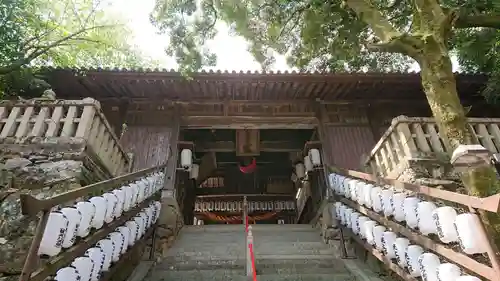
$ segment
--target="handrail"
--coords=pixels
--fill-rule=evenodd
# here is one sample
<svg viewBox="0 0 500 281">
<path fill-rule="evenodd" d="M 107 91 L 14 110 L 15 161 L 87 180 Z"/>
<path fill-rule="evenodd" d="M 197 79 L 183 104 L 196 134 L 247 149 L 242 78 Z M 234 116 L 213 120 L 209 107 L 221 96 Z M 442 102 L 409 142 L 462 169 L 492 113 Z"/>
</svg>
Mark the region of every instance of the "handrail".
<svg viewBox="0 0 500 281">
<path fill-rule="evenodd" d="M 60 267 L 70 263 L 75 258 L 84 254 L 86 250 L 113 231 L 118 227 L 137 214 L 152 201 L 159 198 L 161 190 L 145 200 L 137 206 L 126 212 L 121 216 L 97 231 L 83 239 L 78 243 L 64 252 L 53 258 L 49 262 L 44 268 L 37 271 L 34 269 L 37 259 L 37 255 L 49 217 L 52 208 L 63 203 L 77 199 L 82 197 L 86 197 L 95 192 L 99 191 L 103 193 L 107 191 L 156 171 L 160 171 L 167 166 L 164 164 L 158 166 L 142 170 L 69 191 L 50 198 L 40 199 L 28 194 L 21 194 L 21 207 L 23 215 L 35 216 L 42 211 L 42 215 L 38 222 L 33 239 L 31 244 L 20 276 L 19 281 L 42 281 L 46 278 L 54 274 Z M 140 241 L 144 240 L 148 238 L 146 234 Z"/>
<path fill-rule="evenodd" d="M 335 200 L 344 204 L 358 212 L 387 227 L 393 231 L 407 238 L 417 244 L 433 252 L 438 254 L 455 263 L 489 280 L 497 280 L 500 273 L 500 263 L 494 249 L 493 243 L 487 239 L 486 231 L 483 224 L 481 231 L 483 233 L 478 233 L 478 239 L 484 238 L 487 249 L 486 253 L 491 263 L 491 266 L 477 262 L 476 260 L 466 255 L 449 248 L 440 243 L 435 241 L 392 220 L 387 217 L 359 204 L 359 203 L 339 195 L 335 195 Z M 419 195 L 422 195 L 430 199 L 438 199 L 463 205 L 469 208 L 470 213 L 476 213 L 476 209 L 482 210 L 495 213 L 499 213 L 500 199 L 500 194 L 493 195 L 485 198 L 481 198 L 452 192 L 430 187 L 417 185 L 398 181 L 393 179 L 381 178 L 365 173 L 337 168 L 332 168 L 331 171 L 337 174 L 376 185 L 389 185 L 393 186 L 397 189 L 411 191 Z M 343 227 L 354 239 L 390 268 L 407 281 L 416 279 L 402 271 L 376 249 L 355 235 L 348 229 Z"/>
</svg>

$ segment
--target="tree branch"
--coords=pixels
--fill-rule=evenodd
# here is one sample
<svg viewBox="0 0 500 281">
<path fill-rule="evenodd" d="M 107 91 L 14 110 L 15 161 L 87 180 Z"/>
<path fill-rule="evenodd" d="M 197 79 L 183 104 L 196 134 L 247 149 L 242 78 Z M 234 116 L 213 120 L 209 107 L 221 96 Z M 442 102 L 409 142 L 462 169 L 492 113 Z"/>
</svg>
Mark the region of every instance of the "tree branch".
<svg viewBox="0 0 500 281">
<path fill-rule="evenodd" d="M 475 15 L 470 15 L 460 14 L 455 22 L 454 27 L 457 28 L 467 28 L 482 27 L 500 29 L 500 14 Z"/>
<path fill-rule="evenodd" d="M 401 34 L 382 14 L 373 4 L 370 0 L 346 0 L 347 6 L 354 10 L 360 19 L 367 23 L 374 32 L 377 37 L 384 43 L 390 42 L 392 38 L 400 36 Z"/>
</svg>

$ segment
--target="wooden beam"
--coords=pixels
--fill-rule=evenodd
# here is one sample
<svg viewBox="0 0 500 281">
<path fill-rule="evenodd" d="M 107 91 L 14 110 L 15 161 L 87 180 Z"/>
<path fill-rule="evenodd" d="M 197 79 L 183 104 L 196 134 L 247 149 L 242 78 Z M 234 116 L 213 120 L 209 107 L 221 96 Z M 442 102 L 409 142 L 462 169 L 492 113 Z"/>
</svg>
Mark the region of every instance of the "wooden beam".
<svg viewBox="0 0 500 281">
<path fill-rule="evenodd" d="M 299 142 L 289 141 L 260 141 L 260 151 L 265 152 L 282 152 L 301 151 L 303 147 L 303 143 Z M 236 149 L 236 144 L 232 141 L 203 142 L 202 141 L 198 142 L 195 142 L 195 152 L 234 152 Z"/>
<path fill-rule="evenodd" d="M 267 117 L 241 116 L 185 116 L 182 121 L 181 125 L 191 129 L 311 129 L 316 127 L 318 123 L 318 119 L 315 117 L 296 116 L 292 117 L 271 116 Z"/>
</svg>

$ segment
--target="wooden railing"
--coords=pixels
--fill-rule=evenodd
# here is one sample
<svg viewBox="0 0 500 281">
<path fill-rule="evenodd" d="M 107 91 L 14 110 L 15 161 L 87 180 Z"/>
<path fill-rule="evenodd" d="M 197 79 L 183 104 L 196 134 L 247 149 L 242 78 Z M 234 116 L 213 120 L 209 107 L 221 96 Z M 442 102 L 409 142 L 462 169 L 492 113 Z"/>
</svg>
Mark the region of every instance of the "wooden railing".
<svg viewBox="0 0 500 281">
<path fill-rule="evenodd" d="M 91 98 L 86 98 L 82 100 L 39 100 L 5 101 L 0 102 L 0 143 L 11 143 L 28 144 L 34 142 L 57 143 L 58 139 L 65 139 L 67 143 L 85 141 L 87 151 L 95 155 L 111 175 L 115 176 L 129 172 L 130 159 L 121 146 L 118 139 L 101 110 L 99 102 Z"/>
<path fill-rule="evenodd" d="M 441 263 L 447 263 L 447 269 L 455 268 L 459 275 L 475 275 L 486 280 L 497 280 L 500 275 L 500 265 L 496 247 L 486 233 L 485 227 L 477 214 L 479 212 L 490 212 L 498 214 L 500 206 L 500 194 L 482 198 L 460 194 L 436 188 L 411 184 L 385 178 L 375 178 L 371 175 L 351 170 L 333 169 L 334 173 L 330 174 L 330 188 L 334 191 L 335 211 L 344 231 L 349 236 L 405 280 L 414 281 L 423 276 L 423 280 L 444 280 L 435 278 Z M 444 208 L 448 211 L 472 219 L 464 225 L 462 219 L 460 225 L 470 232 L 469 237 L 461 236 L 457 221 L 452 217 L 448 220 L 440 220 L 436 213 L 439 208 Z M 401 255 L 395 246 L 401 237 L 406 245 L 402 252 L 408 250 L 411 244 L 416 251 L 418 259 L 411 259 L 408 254 Z M 465 251 L 468 242 L 482 246 L 480 252 Z M 443 239 L 443 226 L 449 233 L 456 231 L 458 237 L 449 240 Z M 424 259 L 431 257 L 435 260 L 430 268 L 426 266 Z M 423 222 L 434 228 L 433 232 L 424 231 Z M 425 211 L 421 203 L 434 207 Z M 396 211 L 404 208 L 403 217 Z M 407 202 L 405 198 L 411 198 Z M 384 231 L 381 237 L 380 231 Z M 377 237 L 376 228 L 379 232 Z"/>
<path fill-rule="evenodd" d="M 155 167 L 142 170 L 66 192 L 53 197 L 41 200 L 31 195 L 21 194 L 21 205 L 23 215 L 31 217 L 40 217 L 34 235 L 19 281 L 41 281 L 54 277 L 61 268 L 69 267 L 75 259 L 80 257 L 93 265 L 91 271 L 94 276 L 100 276 L 99 281 L 109 280 L 118 271 L 126 269 L 129 263 L 143 254 L 139 250 L 144 247 L 147 239 L 151 237 L 156 228 L 155 221 L 159 215 L 159 209 L 157 208 L 155 215 L 147 216 L 147 225 L 143 215 L 149 208 L 158 207 L 161 191 L 164 181 L 164 171 L 166 164 Z M 76 227 L 70 232 L 68 223 L 60 229 L 46 229 L 51 220 L 51 216 L 59 206 L 74 204 L 74 209 L 81 211 L 75 201 L 92 203 L 94 212 L 89 221 L 87 233 L 83 236 L 79 235 L 80 229 L 84 224 L 84 212 L 79 212 L 80 221 L 76 221 Z M 87 255 L 87 250 L 93 247 L 105 254 L 103 260 L 110 258 L 98 243 L 106 239 L 112 240 L 113 248 L 121 247 L 122 251 L 117 252 L 119 259 L 113 259 L 110 268 L 104 268 L 100 260 L 94 260 L 94 257 Z M 51 246 L 60 248 L 60 252 L 48 257 L 43 257 L 40 248 L 46 236 L 49 237 L 57 234 L 61 239 Z M 97 207 L 92 200 L 93 195 L 106 202 L 104 213 L 111 215 L 97 226 L 93 225 L 98 213 Z M 132 232 L 125 223 L 136 223 L 136 218 L 143 222 L 141 230 L 137 229 L 134 234 L 135 240 L 131 242 Z M 122 237 L 122 243 L 119 247 L 111 237 L 113 233 Z M 118 229 L 122 226 L 126 226 L 131 236 L 127 238 Z M 60 241 L 66 239 L 66 235 L 72 235 L 71 245 L 65 246 Z M 83 274 L 88 270 L 77 269 L 83 272 L 76 273 L 78 278 L 84 278 Z M 145 189 L 138 188 L 138 181 L 146 182 Z M 64 214 L 64 208 L 59 212 Z M 129 240 L 128 245 L 123 242 Z M 57 280 L 63 280 L 60 276 Z M 154 239 L 152 249 L 154 249 Z"/>
<path fill-rule="evenodd" d="M 409 160 L 430 157 L 434 155 L 446 153 L 451 154 L 446 144 L 441 137 L 436 123 L 433 118 L 425 118 L 400 116 L 393 119 L 391 125 L 384 134 L 372 150 L 366 164 L 370 166 L 373 172 L 381 176 L 388 177 L 397 176 L 405 166 Z M 500 153 L 500 119 L 476 118 L 469 118 L 468 122 L 472 130 L 482 145 L 493 153 Z"/>
</svg>

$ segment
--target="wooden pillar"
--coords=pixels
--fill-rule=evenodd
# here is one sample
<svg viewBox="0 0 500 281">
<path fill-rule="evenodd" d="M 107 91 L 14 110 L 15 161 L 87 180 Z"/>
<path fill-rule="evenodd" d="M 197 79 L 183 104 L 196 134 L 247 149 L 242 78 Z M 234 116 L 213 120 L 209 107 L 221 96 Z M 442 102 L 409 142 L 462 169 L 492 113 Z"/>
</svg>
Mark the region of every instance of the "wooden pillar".
<svg viewBox="0 0 500 281">
<path fill-rule="evenodd" d="M 171 197 L 176 198 L 176 177 L 178 158 L 178 143 L 180 127 L 180 120 L 177 108 L 174 108 L 174 116 L 171 128 L 172 131 L 170 136 L 169 143 L 169 153 L 167 163 L 167 167 L 165 173 L 165 183 L 163 188 L 162 197 Z"/>
</svg>

